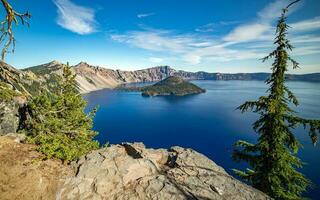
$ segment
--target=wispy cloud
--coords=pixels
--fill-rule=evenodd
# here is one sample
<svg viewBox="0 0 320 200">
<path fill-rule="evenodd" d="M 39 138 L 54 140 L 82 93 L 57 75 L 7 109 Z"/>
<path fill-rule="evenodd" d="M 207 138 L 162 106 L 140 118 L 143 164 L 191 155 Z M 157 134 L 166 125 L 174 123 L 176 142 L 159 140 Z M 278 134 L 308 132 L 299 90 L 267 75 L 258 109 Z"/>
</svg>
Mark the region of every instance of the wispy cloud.
<svg viewBox="0 0 320 200">
<path fill-rule="evenodd" d="M 125 34 L 119 34 L 111 35 L 111 39 L 120 42 L 126 43 L 143 49 L 155 51 L 167 51 L 175 53 L 182 53 L 188 50 L 186 44 L 193 43 L 193 38 L 183 35 L 175 35 L 172 31 L 164 30 L 159 30 L 151 29 L 153 30 L 135 31 L 131 31 Z"/>
<path fill-rule="evenodd" d="M 275 1 L 265 6 L 262 10 L 257 13 L 257 18 L 251 22 L 244 24 L 242 24 L 234 28 L 234 30 L 224 37 L 224 40 L 228 42 L 238 43 L 263 40 L 270 39 L 271 41 L 273 33 L 272 22 L 279 16 L 274 13 L 281 13 L 281 11 L 285 6 L 289 4 L 290 0 L 275 0 Z M 290 11 L 289 15 L 290 14 L 300 7 L 299 6 L 294 5 Z"/>
<path fill-rule="evenodd" d="M 58 9 L 57 11 L 58 13 L 57 24 L 66 29 L 81 35 L 89 34 L 95 32 L 96 30 L 95 12 L 93 9 L 78 5 L 75 4 L 69 0 L 54 0 L 54 2 Z"/>
<path fill-rule="evenodd" d="M 277 14 L 277 13 L 281 13 L 281 10 L 288 5 L 291 1 L 292 0 L 275 0 L 274 2 L 270 3 L 267 5 L 260 11 L 258 13 L 259 20 L 269 22 L 279 17 Z M 290 10 L 290 12 L 296 11 L 297 7 L 295 4 Z"/>
<path fill-rule="evenodd" d="M 305 20 L 298 22 L 290 24 L 289 24 L 293 31 L 298 32 L 302 31 L 304 32 L 309 31 L 313 31 L 319 29 L 320 29 L 320 16 L 318 16 L 316 17 L 311 19 Z"/>
<path fill-rule="evenodd" d="M 136 16 L 139 18 L 145 18 L 153 15 L 156 13 L 141 13 Z"/>
<path fill-rule="evenodd" d="M 272 42 L 275 28 L 272 24 L 278 16 L 274 13 L 280 13 L 281 9 L 288 4 L 288 0 L 276 1 L 268 5 L 257 14 L 257 18 L 247 23 L 244 23 L 234 27 L 230 32 L 224 35 L 215 36 L 210 33 L 214 32 L 215 24 L 211 23 L 198 28 L 194 33 L 180 33 L 176 31 L 170 30 L 152 29 L 144 27 L 138 31 L 129 31 L 125 33 L 111 35 L 111 38 L 116 41 L 128 44 L 131 46 L 136 47 L 150 51 L 160 52 L 179 59 L 187 64 L 196 65 L 205 61 L 217 61 L 222 62 L 227 61 L 257 59 L 264 57 L 274 46 Z M 297 22 L 290 24 L 293 28 L 289 35 L 295 46 L 298 46 L 294 50 L 294 55 L 307 55 L 320 53 L 319 43 L 320 39 L 318 35 L 306 34 L 307 32 L 319 29 L 319 25 L 320 17 Z M 149 62 L 160 62 L 161 59 L 149 58 Z M 233 24 L 240 24 L 238 21 Z"/>
<path fill-rule="evenodd" d="M 246 42 L 258 40 L 263 40 L 267 38 L 271 38 L 269 36 L 271 35 L 267 34 L 266 34 L 269 30 L 273 30 L 271 29 L 271 25 L 267 24 L 259 23 L 253 23 L 251 24 L 247 24 L 236 27 L 233 31 L 226 36 L 224 38 L 225 41 L 230 42 L 238 43 L 241 42 Z"/>
<path fill-rule="evenodd" d="M 200 32 L 206 33 L 209 32 L 213 32 L 215 30 L 216 26 L 216 24 L 212 23 L 208 23 L 208 24 L 201 26 L 195 29 L 195 31 Z"/>
<path fill-rule="evenodd" d="M 233 20 L 229 21 L 220 21 L 219 24 L 224 25 L 231 25 L 238 24 L 242 21 L 236 20 Z"/>
<path fill-rule="evenodd" d="M 152 29 L 151 30 L 137 31 L 132 31 L 125 34 L 111 35 L 112 39 L 119 42 L 126 43 L 135 47 L 141 48 L 147 50 L 173 54 L 178 54 L 186 63 L 193 64 L 198 64 L 205 58 L 209 58 L 212 60 L 227 60 L 236 59 L 234 60 L 242 59 L 255 58 L 262 55 L 252 50 L 240 50 L 230 49 L 226 48 L 226 44 L 213 38 L 208 37 L 204 37 L 200 35 L 192 34 L 180 34 L 173 31 Z"/>
<path fill-rule="evenodd" d="M 197 32 L 205 33 L 214 32 L 220 28 L 224 26 L 228 26 L 238 24 L 241 22 L 238 20 L 233 20 L 231 21 L 221 21 L 217 23 L 209 23 L 198 27 L 194 30 Z"/>
</svg>

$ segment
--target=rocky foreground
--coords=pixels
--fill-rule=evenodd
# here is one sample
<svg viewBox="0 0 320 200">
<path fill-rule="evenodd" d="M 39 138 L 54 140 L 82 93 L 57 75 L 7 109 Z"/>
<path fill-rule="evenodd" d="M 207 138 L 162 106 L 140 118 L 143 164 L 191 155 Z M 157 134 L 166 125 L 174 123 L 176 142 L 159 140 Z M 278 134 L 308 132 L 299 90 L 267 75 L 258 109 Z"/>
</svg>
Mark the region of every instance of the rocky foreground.
<svg viewBox="0 0 320 200">
<path fill-rule="evenodd" d="M 10 137 L 6 136 L 0 137 L 0 199 L 88 199 L 92 200 L 109 199 L 140 199 L 172 199 L 200 199 L 204 200 L 215 199 L 257 200 L 272 199 L 261 192 L 239 181 L 227 174 L 225 170 L 203 155 L 193 150 L 179 147 L 173 147 L 168 150 L 162 149 L 148 149 L 141 143 L 114 145 L 110 147 L 94 151 L 70 165 L 63 165 L 59 160 L 41 160 L 41 154 L 37 153 L 33 145 L 18 143 L 24 139 L 14 136 Z"/>
</svg>

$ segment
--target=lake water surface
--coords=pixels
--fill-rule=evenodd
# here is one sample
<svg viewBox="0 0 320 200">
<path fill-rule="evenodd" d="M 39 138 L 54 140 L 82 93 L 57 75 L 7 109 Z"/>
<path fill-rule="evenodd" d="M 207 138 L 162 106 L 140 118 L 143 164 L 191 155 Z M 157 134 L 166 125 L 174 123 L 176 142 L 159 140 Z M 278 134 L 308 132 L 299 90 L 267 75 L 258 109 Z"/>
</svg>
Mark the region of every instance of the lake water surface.
<svg viewBox="0 0 320 200">
<path fill-rule="evenodd" d="M 247 100 L 254 100 L 265 93 L 267 87 L 264 82 L 258 81 L 192 81 L 208 91 L 203 94 L 180 97 L 143 97 L 137 92 L 125 92 L 106 89 L 86 94 L 85 98 L 88 102 L 88 109 L 101 105 L 94 120 L 94 129 L 100 133 L 97 138 L 102 144 L 109 140 L 110 144 L 125 142 L 143 142 L 147 147 L 156 148 L 168 148 L 175 145 L 192 148 L 206 155 L 233 175 L 231 169 L 236 168 L 244 169 L 245 165 L 232 162 L 231 156 L 233 143 L 240 139 L 255 141 L 257 137 L 250 125 L 257 119 L 257 115 L 250 113 L 243 114 L 235 108 Z M 304 146 L 299 153 L 300 158 L 307 163 L 301 171 L 317 186 L 306 195 L 316 200 L 320 198 L 320 147 L 312 145 L 307 133 L 300 127 L 295 133 Z M 300 100 L 300 106 L 296 110 L 299 116 L 320 119 L 320 83 L 294 82 L 289 82 L 288 85 Z"/>
</svg>

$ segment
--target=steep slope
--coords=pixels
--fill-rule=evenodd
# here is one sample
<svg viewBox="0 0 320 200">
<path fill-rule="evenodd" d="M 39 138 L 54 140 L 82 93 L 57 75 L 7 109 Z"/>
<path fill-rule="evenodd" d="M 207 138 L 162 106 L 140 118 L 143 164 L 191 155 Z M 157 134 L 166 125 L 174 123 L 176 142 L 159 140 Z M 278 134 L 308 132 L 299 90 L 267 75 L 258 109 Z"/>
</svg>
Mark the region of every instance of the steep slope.
<svg viewBox="0 0 320 200">
<path fill-rule="evenodd" d="M 81 93 L 84 93 L 101 89 L 106 88 L 111 88 L 115 87 L 120 84 L 124 82 L 123 81 L 116 70 L 105 69 L 100 67 L 92 66 L 84 62 L 82 62 L 72 68 L 77 75 L 76 78 L 77 83 L 78 81 L 78 86 Z"/>
<path fill-rule="evenodd" d="M 116 70 L 108 69 L 97 66 L 92 66 L 85 62 L 80 62 L 80 63 L 72 67 L 72 69 L 76 75 L 76 80 L 78 84 L 79 90 L 82 93 L 86 93 L 106 88 L 113 88 L 119 85 L 124 83 L 143 82 L 149 82 L 158 81 L 175 74 L 177 71 L 167 66 L 150 68 L 148 69 L 133 71 L 128 71 Z M 25 72 L 31 72 L 37 75 L 42 82 L 46 82 L 49 84 L 54 83 L 62 73 L 63 64 L 57 61 L 52 61 L 52 62 L 28 68 L 24 69 Z"/>
<path fill-rule="evenodd" d="M 97 66 L 93 66 L 84 62 L 82 62 L 72 67 L 73 70 L 77 75 L 76 79 L 78 83 L 79 90 L 81 93 L 85 93 L 106 88 L 113 88 L 124 83 L 147 82 L 159 81 L 171 76 L 179 77 L 188 80 L 265 80 L 269 77 L 270 73 L 238 73 L 234 74 L 222 73 L 194 72 L 188 72 L 180 70 L 175 70 L 168 66 L 162 66 L 139 70 L 133 71 L 127 71 L 108 69 Z M 62 74 L 62 62 L 54 61 L 49 63 L 25 69 L 23 71 L 30 71 L 39 76 L 40 81 L 49 83 L 49 86 L 60 79 L 58 77 Z M 320 73 L 316 73 L 312 74 L 298 75 L 287 74 L 287 79 L 291 81 L 305 81 L 320 82 Z"/>
<path fill-rule="evenodd" d="M 34 73 L 30 72 L 25 72 L 21 71 L 6 63 L 2 61 L 0 61 L 0 82 L 3 87 L 6 87 L 14 91 L 19 94 L 24 95 L 31 95 L 35 93 L 37 93 L 37 89 L 39 89 L 40 83 L 37 79 L 37 77 Z"/>
<path fill-rule="evenodd" d="M 1 61 L 0 62 L 0 135 L 3 135 L 14 132 L 18 129 L 19 123 L 19 111 L 24 105 L 28 97 L 32 95 L 37 93 L 36 88 L 39 88 L 40 83 L 36 80 L 36 76 L 32 73 L 26 73 L 16 69 L 13 67 Z"/>
<path fill-rule="evenodd" d="M 143 70 L 131 71 L 114 70 L 102 68 L 97 66 L 92 66 L 86 63 L 82 62 L 74 66 L 74 70 L 77 75 L 76 79 L 78 83 L 80 91 L 84 93 L 101 89 L 106 88 L 113 88 L 119 85 L 124 83 L 145 82 L 149 82 L 158 81 L 163 79 L 169 76 L 176 71 L 167 66 L 163 67 L 156 67 Z"/>
</svg>

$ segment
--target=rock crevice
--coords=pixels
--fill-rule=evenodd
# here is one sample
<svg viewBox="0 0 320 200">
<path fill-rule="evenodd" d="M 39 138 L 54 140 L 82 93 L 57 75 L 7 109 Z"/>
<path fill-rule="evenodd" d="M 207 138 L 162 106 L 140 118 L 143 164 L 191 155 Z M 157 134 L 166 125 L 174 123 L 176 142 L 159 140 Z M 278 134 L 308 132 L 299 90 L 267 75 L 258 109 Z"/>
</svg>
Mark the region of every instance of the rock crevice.
<svg viewBox="0 0 320 200">
<path fill-rule="evenodd" d="M 187 149 L 179 147 L 173 147 L 169 150 L 161 149 L 148 149 L 141 143 L 126 144 L 116 145 L 95 151 L 83 157 L 78 161 L 72 164 L 77 171 L 76 176 L 67 179 L 58 191 L 57 199 L 131 199 L 172 199 L 176 200 L 193 199 L 226 199 L 249 200 L 270 199 L 267 195 L 237 180 L 228 174 L 225 170 L 203 155 L 191 149 Z"/>
</svg>

